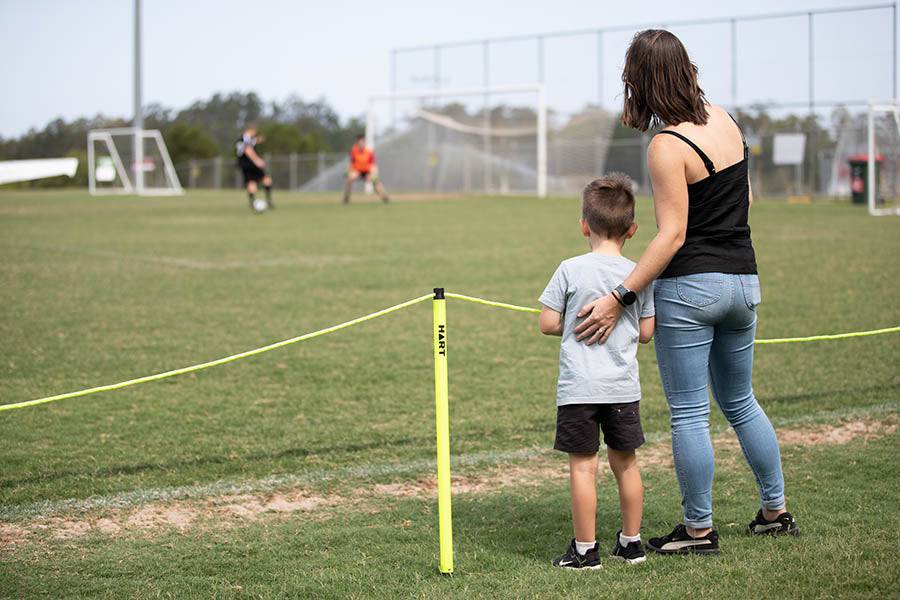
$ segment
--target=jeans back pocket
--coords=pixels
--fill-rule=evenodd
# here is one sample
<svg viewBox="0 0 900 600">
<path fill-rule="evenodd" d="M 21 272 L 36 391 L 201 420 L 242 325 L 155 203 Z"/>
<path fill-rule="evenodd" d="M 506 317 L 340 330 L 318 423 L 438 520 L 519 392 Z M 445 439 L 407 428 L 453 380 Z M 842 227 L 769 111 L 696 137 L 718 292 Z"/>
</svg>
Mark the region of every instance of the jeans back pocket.
<svg viewBox="0 0 900 600">
<path fill-rule="evenodd" d="M 704 307 L 715 303 L 722 297 L 724 290 L 725 275 L 721 273 L 700 273 L 675 277 L 675 283 L 678 296 L 685 302 L 697 307 Z"/>
<path fill-rule="evenodd" d="M 748 308 L 755 309 L 761 302 L 761 290 L 758 275 L 753 274 L 743 275 L 739 275 L 739 276 L 745 302 Z"/>
</svg>

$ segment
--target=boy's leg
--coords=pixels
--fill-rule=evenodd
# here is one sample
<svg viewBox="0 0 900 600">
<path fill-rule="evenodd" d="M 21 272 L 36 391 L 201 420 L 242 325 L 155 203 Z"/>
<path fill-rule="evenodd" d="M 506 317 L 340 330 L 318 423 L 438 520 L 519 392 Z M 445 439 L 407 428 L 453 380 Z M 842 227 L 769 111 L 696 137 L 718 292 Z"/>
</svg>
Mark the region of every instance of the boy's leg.
<svg viewBox="0 0 900 600">
<path fill-rule="evenodd" d="M 569 453 L 570 481 L 573 523 L 575 538 L 577 543 L 594 543 L 596 536 L 596 476 L 598 465 L 598 454 L 579 454 Z"/>
<path fill-rule="evenodd" d="M 599 434 L 597 405 L 588 404 L 568 404 L 557 407 L 556 437 L 554 448 L 566 453 L 569 457 L 570 475 L 570 489 L 572 506 L 573 526 L 575 537 L 570 543 L 567 552 L 553 561 L 553 565 L 569 568 L 587 568 L 594 569 L 600 567 L 599 546 L 596 542 L 596 473 L 598 464 Z"/>
<path fill-rule="evenodd" d="M 610 467 L 616 478 L 619 494 L 621 512 L 623 521 L 622 532 L 625 536 L 633 537 L 639 535 L 642 517 L 643 491 L 641 476 L 637 465 L 635 451 L 622 451 L 608 448 L 608 459 Z"/>
</svg>

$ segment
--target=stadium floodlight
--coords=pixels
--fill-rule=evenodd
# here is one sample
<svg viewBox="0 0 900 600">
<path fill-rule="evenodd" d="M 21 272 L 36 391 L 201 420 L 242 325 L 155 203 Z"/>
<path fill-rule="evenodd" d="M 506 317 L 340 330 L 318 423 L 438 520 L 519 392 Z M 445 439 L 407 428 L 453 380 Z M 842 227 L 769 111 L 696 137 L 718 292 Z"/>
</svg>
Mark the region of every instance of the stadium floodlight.
<svg viewBox="0 0 900 600">
<path fill-rule="evenodd" d="M 544 84 L 514 85 L 452 89 L 419 89 L 370 95 L 366 121 L 366 141 L 376 150 L 380 173 L 392 190 L 452 192 L 468 192 L 477 187 L 488 193 L 533 193 L 540 197 L 547 196 L 547 104 Z M 390 107 L 390 118 L 383 118 L 378 110 Z M 398 106 L 405 109 L 399 123 L 396 114 Z"/>
<path fill-rule="evenodd" d="M 89 188 L 91 195 L 134 194 L 145 196 L 180 195 L 184 193 L 160 131 L 128 127 L 92 130 L 87 133 L 87 153 Z M 123 157 L 130 161 L 130 165 L 123 162 Z"/>
<path fill-rule="evenodd" d="M 869 213 L 874 216 L 900 215 L 900 100 L 895 99 L 887 102 L 870 103 L 868 110 L 867 129 L 867 200 Z"/>
</svg>

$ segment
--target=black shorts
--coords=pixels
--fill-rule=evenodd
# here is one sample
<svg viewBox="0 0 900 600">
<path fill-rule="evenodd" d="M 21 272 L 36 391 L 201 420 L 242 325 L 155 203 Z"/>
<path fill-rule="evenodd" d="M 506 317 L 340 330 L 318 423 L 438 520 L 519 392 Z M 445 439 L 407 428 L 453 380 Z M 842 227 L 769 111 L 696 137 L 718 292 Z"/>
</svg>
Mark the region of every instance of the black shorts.
<svg viewBox="0 0 900 600">
<path fill-rule="evenodd" d="M 360 179 L 367 180 L 371 177 L 371 171 L 367 170 L 368 171 L 356 171 Z"/>
<path fill-rule="evenodd" d="M 242 157 L 242 158 L 238 160 L 238 165 L 243 174 L 244 182 L 245 185 L 251 181 L 260 182 L 265 176 L 265 171 L 257 166 L 253 161 Z"/>
<path fill-rule="evenodd" d="M 573 404 L 558 406 L 556 436 L 554 448 L 563 452 L 581 454 L 593 454 L 599 451 L 599 430 L 603 429 L 603 442 L 610 448 L 621 451 L 629 451 L 640 447 L 645 441 L 640 420 L 639 401 L 625 403 L 603 404 Z"/>
</svg>

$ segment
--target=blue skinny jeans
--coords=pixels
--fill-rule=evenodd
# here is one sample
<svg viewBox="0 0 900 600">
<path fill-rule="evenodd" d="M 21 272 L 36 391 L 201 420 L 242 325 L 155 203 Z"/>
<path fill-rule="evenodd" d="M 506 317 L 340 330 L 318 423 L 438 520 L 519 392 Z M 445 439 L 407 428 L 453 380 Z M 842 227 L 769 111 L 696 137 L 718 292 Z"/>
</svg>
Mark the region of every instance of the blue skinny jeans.
<svg viewBox="0 0 900 600">
<path fill-rule="evenodd" d="M 715 400 L 737 435 L 746 460 L 755 476 L 764 509 L 779 510 L 785 506 L 784 483 L 779 446 L 771 423 L 754 396 L 752 386 L 752 368 L 757 317 L 756 308 L 761 300 L 758 276 L 717 273 L 702 273 L 656 280 L 654 294 L 656 309 L 655 349 L 664 390 L 670 409 L 673 453 L 676 473 L 681 491 L 685 525 L 699 529 L 712 527 L 712 487 L 714 471 L 713 450 L 709 432 L 710 405 L 707 386 L 711 388 Z"/>
</svg>

